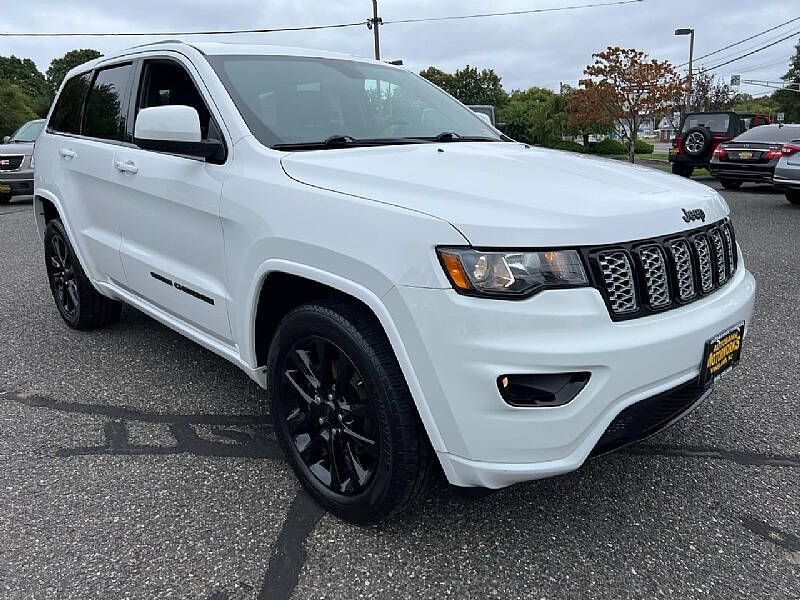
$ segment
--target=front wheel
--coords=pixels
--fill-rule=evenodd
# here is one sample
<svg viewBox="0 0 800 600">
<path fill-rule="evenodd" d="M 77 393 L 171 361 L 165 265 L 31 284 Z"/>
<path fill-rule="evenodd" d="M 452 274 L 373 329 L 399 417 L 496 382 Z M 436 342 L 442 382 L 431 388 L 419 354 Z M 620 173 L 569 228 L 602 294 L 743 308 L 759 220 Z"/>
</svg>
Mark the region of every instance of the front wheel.
<svg viewBox="0 0 800 600">
<path fill-rule="evenodd" d="M 720 182 L 723 188 L 730 190 L 739 189 L 743 183 L 740 181 L 725 179 L 720 179 Z"/>
<path fill-rule="evenodd" d="M 358 523 L 373 523 L 383 520 L 400 511 L 425 493 L 434 471 L 434 456 L 401 371 L 383 330 L 372 314 L 361 308 L 339 300 L 325 300 L 295 308 L 282 321 L 271 343 L 268 360 L 268 392 L 276 434 L 292 468 L 307 491 L 326 509 L 344 519 Z"/>
<path fill-rule="evenodd" d="M 787 201 L 795 205 L 800 205 L 800 190 L 788 190 L 785 194 Z"/>
<path fill-rule="evenodd" d="M 121 312 L 121 304 L 98 293 L 86 275 L 69 240 L 63 225 L 59 220 L 53 219 L 46 226 L 44 239 L 46 268 L 52 294 L 58 310 L 64 320 L 69 327 L 80 330 L 96 329 L 110 324 L 118 320 Z"/>
<path fill-rule="evenodd" d="M 692 176 L 694 168 L 692 166 L 674 163 L 672 165 L 672 173 L 684 177 L 689 178 Z"/>
<path fill-rule="evenodd" d="M 4 205 L 9 203 L 11 201 L 12 195 L 10 192 L 2 192 L 4 193 L 0 193 L 0 205 Z"/>
</svg>

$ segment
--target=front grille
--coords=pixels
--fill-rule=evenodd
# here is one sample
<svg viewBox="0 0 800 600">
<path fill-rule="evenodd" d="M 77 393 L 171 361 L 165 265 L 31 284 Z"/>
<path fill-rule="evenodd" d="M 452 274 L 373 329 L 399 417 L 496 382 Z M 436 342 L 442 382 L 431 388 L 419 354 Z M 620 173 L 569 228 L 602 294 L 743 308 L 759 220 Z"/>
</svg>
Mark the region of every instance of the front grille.
<svg viewBox="0 0 800 600">
<path fill-rule="evenodd" d="M 640 441 L 662 430 L 687 411 L 702 397 L 705 391 L 698 378 L 661 394 L 639 401 L 621 411 L 608 427 L 589 455 L 593 457 L 601 455 L 632 443 Z"/>
<path fill-rule="evenodd" d="M 23 161 L 24 157 L 23 155 L 0 155 L 0 171 L 11 171 L 19 169 Z"/>
<path fill-rule="evenodd" d="M 654 308 L 660 308 L 670 303 L 670 296 L 664 257 L 660 246 L 653 245 L 640 248 L 639 254 L 641 258 L 647 292 L 650 306 Z"/>
<path fill-rule="evenodd" d="M 605 247 L 584 249 L 584 257 L 589 262 L 596 286 L 601 291 L 613 320 L 621 320 L 645 316 L 694 301 L 719 289 L 732 277 L 737 265 L 736 246 L 733 228 L 728 219 L 720 222 L 680 234 Z"/>
<path fill-rule="evenodd" d="M 609 300 L 613 311 L 618 314 L 623 314 L 637 310 L 638 307 L 631 263 L 625 252 L 600 253 L 599 261 Z"/>
</svg>

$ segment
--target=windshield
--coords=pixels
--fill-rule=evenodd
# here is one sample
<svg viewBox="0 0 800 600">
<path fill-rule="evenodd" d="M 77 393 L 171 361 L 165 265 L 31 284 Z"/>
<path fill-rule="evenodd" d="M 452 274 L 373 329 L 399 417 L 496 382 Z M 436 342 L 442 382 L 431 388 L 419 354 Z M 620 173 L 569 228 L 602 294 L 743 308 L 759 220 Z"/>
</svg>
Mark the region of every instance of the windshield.
<svg viewBox="0 0 800 600">
<path fill-rule="evenodd" d="M 208 60 L 225 85 L 252 133 L 262 144 L 272 147 L 291 144 L 319 144 L 336 137 L 347 136 L 346 142 L 365 140 L 389 143 L 400 140 L 429 141 L 446 132 L 453 134 L 449 139 L 465 138 L 501 141 L 500 135 L 468 109 L 422 78 L 403 69 L 348 60 L 283 56 L 210 56 Z"/>
<path fill-rule="evenodd" d="M 705 127 L 715 133 L 727 133 L 729 128 L 730 115 L 725 113 L 717 114 L 702 114 L 688 115 L 682 128 L 682 133 L 686 133 L 690 129 L 694 127 Z"/>
<path fill-rule="evenodd" d="M 44 121 L 31 121 L 21 126 L 14 134 L 11 138 L 9 142 L 28 143 L 32 143 L 37 140 L 43 129 L 44 125 Z"/>
<path fill-rule="evenodd" d="M 755 141 L 771 143 L 781 142 L 782 143 L 788 142 L 800 137 L 800 126 L 792 125 L 779 126 L 775 125 L 764 125 L 752 128 L 735 138 L 735 141 Z"/>
</svg>

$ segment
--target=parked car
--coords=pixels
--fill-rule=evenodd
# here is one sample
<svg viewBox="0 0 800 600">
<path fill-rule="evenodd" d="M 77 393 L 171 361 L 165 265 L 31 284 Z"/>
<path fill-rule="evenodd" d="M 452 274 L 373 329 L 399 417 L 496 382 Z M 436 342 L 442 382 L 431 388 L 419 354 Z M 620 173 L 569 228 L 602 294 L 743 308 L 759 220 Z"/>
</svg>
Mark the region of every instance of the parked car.
<svg viewBox="0 0 800 600">
<path fill-rule="evenodd" d="M 800 205 L 800 136 L 797 138 L 793 139 L 783 145 L 781 152 L 781 157 L 776 165 L 773 180 L 774 187 L 779 190 L 784 191 L 788 201 L 793 204 Z"/>
<path fill-rule="evenodd" d="M 35 120 L 24 124 L 11 136 L 6 136 L 0 146 L 0 204 L 7 204 L 14 195 L 28 195 L 33 193 L 33 155 L 34 145 L 45 124 L 45 120 Z"/>
<path fill-rule="evenodd" d="M 275 434 L 301 484 L 324 507 L 352 522 L 373 522 L 389 517 L 422 495 L 439 466 L 454 486 L 495 488 L 576 470 L 585 460 L 645 438 L 684 416 L 708 397 L 716 380 L 737 363 L 753 309 L 756 282 L 745 268 L 725 199 L 707 186 L 613 161 L 528 146 L 508 140 L 440 89 L 402 68 L 346 55 L 253 45 L 164 42 L 123 51 L 74 68 L 65 79 L 36 148 L 35 215 L 54 303 L 68 326 L 85 331 L 117 321 L 124 301 L 237 365 L 266 391 Z M 378 81 L 398 91 L 390 99 L 372 93 Z"/>
<path fill-rule="evenodd" d="M 729 141 L 752 127 L 770 123 L 769 115 L 755 113 L 743 113 L 717 111 L 689 113 L 683 117 L 678 134 L 672 141 L 668 159 L 672 164 L 672 173 L 690 178 L 695 168 L 708 168 L 713 154 L 719 144 Z"/>
<path fill-rule="evenodd" d="M 774 171 L 780 158 L 783 145 L 790 140 L 800 137 L 800 125 L 764 125 L 753 128 L 741 134 L 732 140 L 721 144 L 715 149 L 710 165 L 710 173 L 719 179 L 721 184 L 727 189 L 739 188 L 743 182 L 772 183 Z"/>
</svg>

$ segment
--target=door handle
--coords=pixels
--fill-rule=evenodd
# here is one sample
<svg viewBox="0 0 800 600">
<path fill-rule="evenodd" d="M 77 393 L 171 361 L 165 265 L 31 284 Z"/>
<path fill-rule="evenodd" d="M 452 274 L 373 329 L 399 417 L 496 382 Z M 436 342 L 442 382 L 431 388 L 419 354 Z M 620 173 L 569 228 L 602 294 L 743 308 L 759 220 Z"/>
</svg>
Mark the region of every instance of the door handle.
<svg viewBox="0 0 800 600">
<path fill-rule="evenodd" d="M 117 170 L 123 173 L 135 174 L 138 173 L 138 167 L 134 163 L 130 162 L 123 162 L 117 161 L 113 164 Z"/>
<path fill-rule="evenodd" d="M 77 153 L 68 149 L 64 148 L 61 148 L 58 152 L 61 157 L 69 160 L 75 158 L 77 155 Z"/>
</svg>

